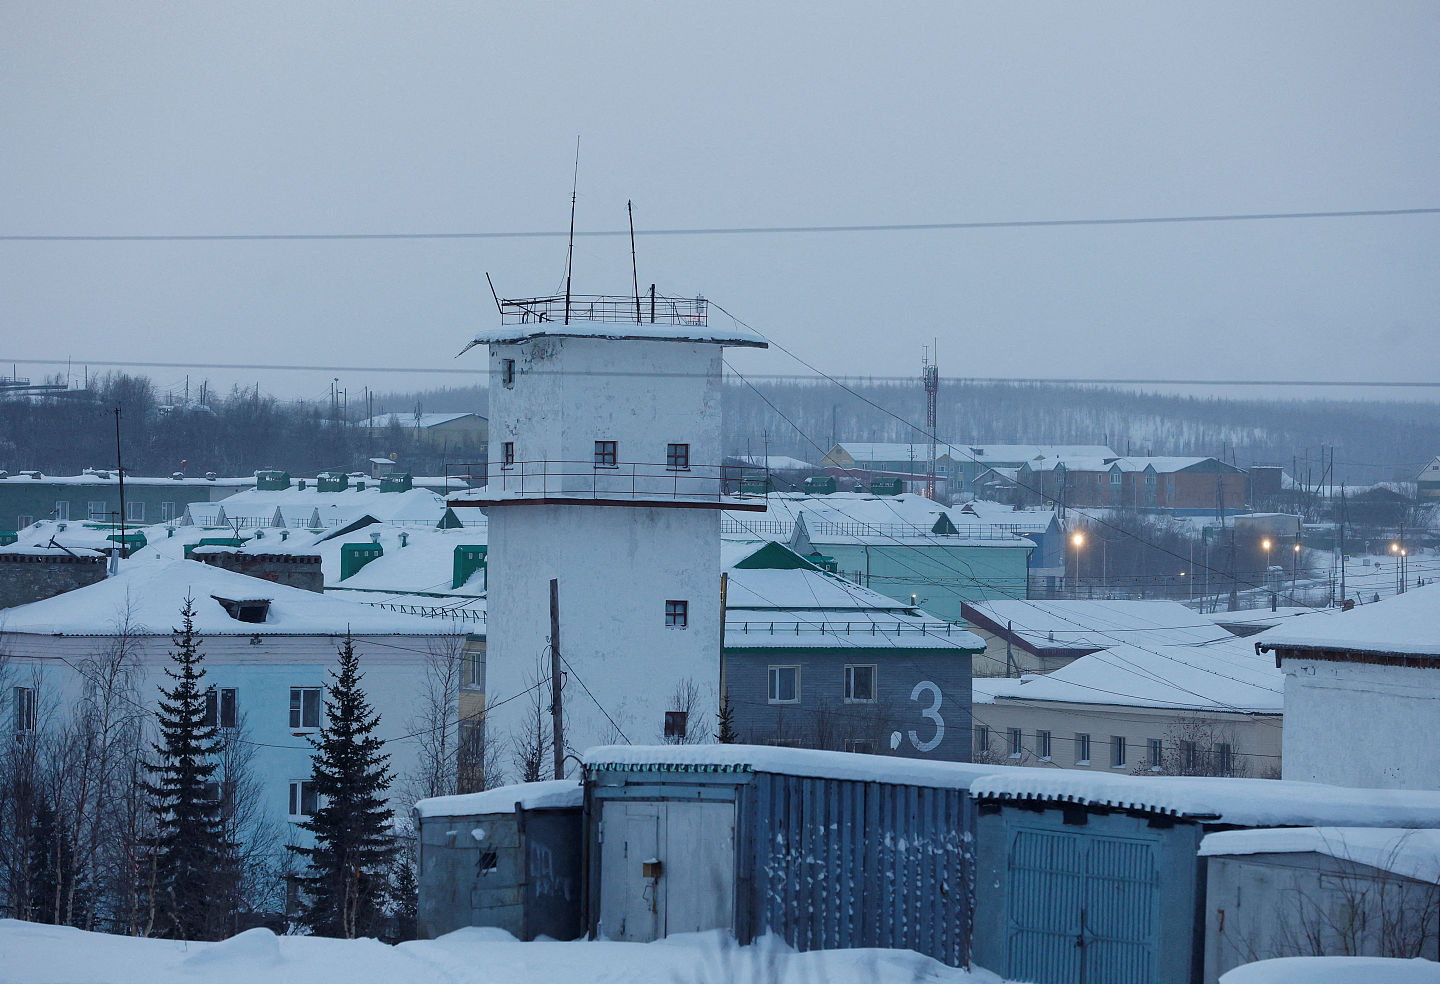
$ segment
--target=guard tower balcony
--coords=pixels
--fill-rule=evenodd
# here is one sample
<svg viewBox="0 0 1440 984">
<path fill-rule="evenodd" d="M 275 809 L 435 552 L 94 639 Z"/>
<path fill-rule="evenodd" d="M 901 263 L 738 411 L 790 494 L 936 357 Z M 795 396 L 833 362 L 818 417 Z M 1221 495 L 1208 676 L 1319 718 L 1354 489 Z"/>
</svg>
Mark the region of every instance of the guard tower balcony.
<svg viewBox="0 0 1440 984">
<path fill-rule="evenodd" d="M 484 507 L 544 504 L 725 509 L 744 511 L 766 511 L 766 495 L 745 492 L 750 488 L 768 488 L 768 474 L 763 484 L 756 482 L 757 472 L 753 467 L 693 464 L 681 469 L 664 463 L 618 462 L 612 465 L 585 461 L 543 460 L 518 461 L 494 468 L 483 463 L 446 465 L 447 488 L 461 487 L 465 490 L 449 493 L 446 504 L 452 507 Z"/>
<path fill-rule="evenodd" d="M 499 300 L 501 324 L 530 324 L 538 322 L 566 323 L 571 321 L 590 322 L 607 322 L 702 327 L 707 326 L 708 302 L 704 297 L 684 298 L 658 296 L 652 287 L 650 294 L 635 296 L 583 295 L 558 296 Z"/>
</svg>

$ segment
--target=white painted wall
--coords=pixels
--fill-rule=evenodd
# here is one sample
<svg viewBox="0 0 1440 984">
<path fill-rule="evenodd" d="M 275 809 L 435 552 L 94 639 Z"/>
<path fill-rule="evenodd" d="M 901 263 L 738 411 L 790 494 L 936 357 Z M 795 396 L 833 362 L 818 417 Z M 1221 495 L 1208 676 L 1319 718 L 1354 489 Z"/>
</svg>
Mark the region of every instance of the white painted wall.
<svg viewBox="0 0 1440 984">
<path fill-rule="evenodd" d="M 524 698 L 499 705 L 549 673 L 549 580 L 559 578 L 561 650 L 571 669 L 563 694 L 567 745 L 578 754 L 591 745 L 621 741 L 597 704 L 604 707 L 630 742 L 649 743 L 659 740 L 677 683 L 689 677 L 701 686 L 704 703 L 699 715 L 713 715 L 718 706 L 719 648 L 719 510 L 589 505 L 507 505 L 490 509 L 490 586 L 487 621 L 487 729 L 505 746 L 530 711 Z M 665 627 L 665 601 L 689 601 L 688 627 L 677 629 Z"/>
<path fill-rule="evenodd" d="M 1285 681 L 1284 778 L 1362 787 L 1440 789 L 1440 744 L 1433 739 L 1440 729 L 1440 670 L 1294 658 L 1281 660 Z"/>
<path fill-rule="evenodd" d="M 718 465 L 721 460 L 721 346 L 703 343 L 582 338 L 536 338 L 523 343 L 494 344 L 490 348 L 491 482 L 499 475 L 504 441 L 514 441 L 517 460 L 592 462 L 595 440 L 617 440 L 619 461 L 665 465 L 668 443 L 689 443 L 694 465 Z M 517 370 L 513 387 L 501 385 L 501 363 L 514 358 Z"/>
</svg>

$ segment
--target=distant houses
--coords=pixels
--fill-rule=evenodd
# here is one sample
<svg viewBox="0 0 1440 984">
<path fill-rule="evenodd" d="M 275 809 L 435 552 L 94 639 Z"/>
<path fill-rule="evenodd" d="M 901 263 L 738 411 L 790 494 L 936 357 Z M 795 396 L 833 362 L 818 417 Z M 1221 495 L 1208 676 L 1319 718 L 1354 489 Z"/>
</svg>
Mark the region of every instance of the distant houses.
<svg viewBox="0 0 1440 984">
<path fill-rule="evenodd" d="M 474 412 L 444 412 L 440 413 L 395 413 L 378 415 L 360 421 L 356 426 L 382 433 L 388 428 L 396 427 L 411 434 L 416 440 L 430 444 L 446 442 L 484 445 L 488 441 L 489 423 L 486 417 Z"/>
</svg>

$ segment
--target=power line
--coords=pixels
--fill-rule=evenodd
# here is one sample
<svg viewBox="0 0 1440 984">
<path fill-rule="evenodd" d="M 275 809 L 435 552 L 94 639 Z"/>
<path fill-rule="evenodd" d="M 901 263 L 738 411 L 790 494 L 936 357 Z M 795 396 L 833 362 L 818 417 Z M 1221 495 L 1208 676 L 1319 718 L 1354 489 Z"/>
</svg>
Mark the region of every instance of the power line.
<svg viewBox="0 0 1440 984">
<path fill-rule="evenodd" d="M 1419 208 L 1247 213 L 1235 213 L 1059 219 L 769 226 L 703 227 L 634 230 L 635 236 L 706 236 L 905 232 L 1122 226 L 1409 216 L 1440 214 L 1440 208 L 1423 207 Z M 268 241 L 295 242 L 328 241 L 467 240 L 579 237 L 623 237 L 631 234 L 628 229 L 607 230 L 536 230 L 368 233 L 73 234 L 0 234 L 0 241 L 13 242 L 235 242 Z"/>
</svg>

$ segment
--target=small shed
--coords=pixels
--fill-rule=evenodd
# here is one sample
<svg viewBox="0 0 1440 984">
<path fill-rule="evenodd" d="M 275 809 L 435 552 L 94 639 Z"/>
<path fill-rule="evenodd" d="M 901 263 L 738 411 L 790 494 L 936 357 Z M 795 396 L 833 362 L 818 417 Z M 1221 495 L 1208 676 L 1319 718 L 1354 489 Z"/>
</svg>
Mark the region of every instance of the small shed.
<svg viewBox="0 0 1440 984">
<path fill-rule="evenodd" d="M 772 932 L 799 950 L 865 947 L 910 948 L 953 966 L 968 966 L 973 862 L 968 782 L 997 768 L 818 750 L 723 744 L 655 747 L 615 746 L 590 749 L 585 755 L 588 929 L 593 937 L 644 942 L 671 934 L 727 928 L 743 945 Z"/>
<path fill-rule="evenodd" d="M 1198 853 L 1205 834 L 1226 829 L 1287 826 L 1440 827 L 1440 793 L 1352 788 L 1279 780 L 1111 775 L 1068 770 L 1020 769 L 994 773 L 971 784 L 976 813 L 975 963 L 1006 978 L 1044 984 L 1069 984 L 1083 980 L 1122 984 L 1183 984 L 1203 978 L 1205 863 Z"/>
<path fill-rule="evenodd" d="M 1206 895 L 1205 982 L 1213 984 L 1226 972 L 1253 960 L 1308 955 L 1335 955 L 1440 959 L 1440 829 L 1306 827 L 1225 831 L 1205 836 L 1199 853 L 1207 859 Z"/>
<path fill-rule="evenodd" d="M 574 939 L 583 933 L 581 878 L 582 786 L 573 779 L 513 785 L 477 793 L 423 799 L 414 806 L 419 846 L 418 927 L 421 938 L 433 938 L 467 926 L 498 927 L 525 941 L 544 936 L 560 940 Z"/>
</svg>

